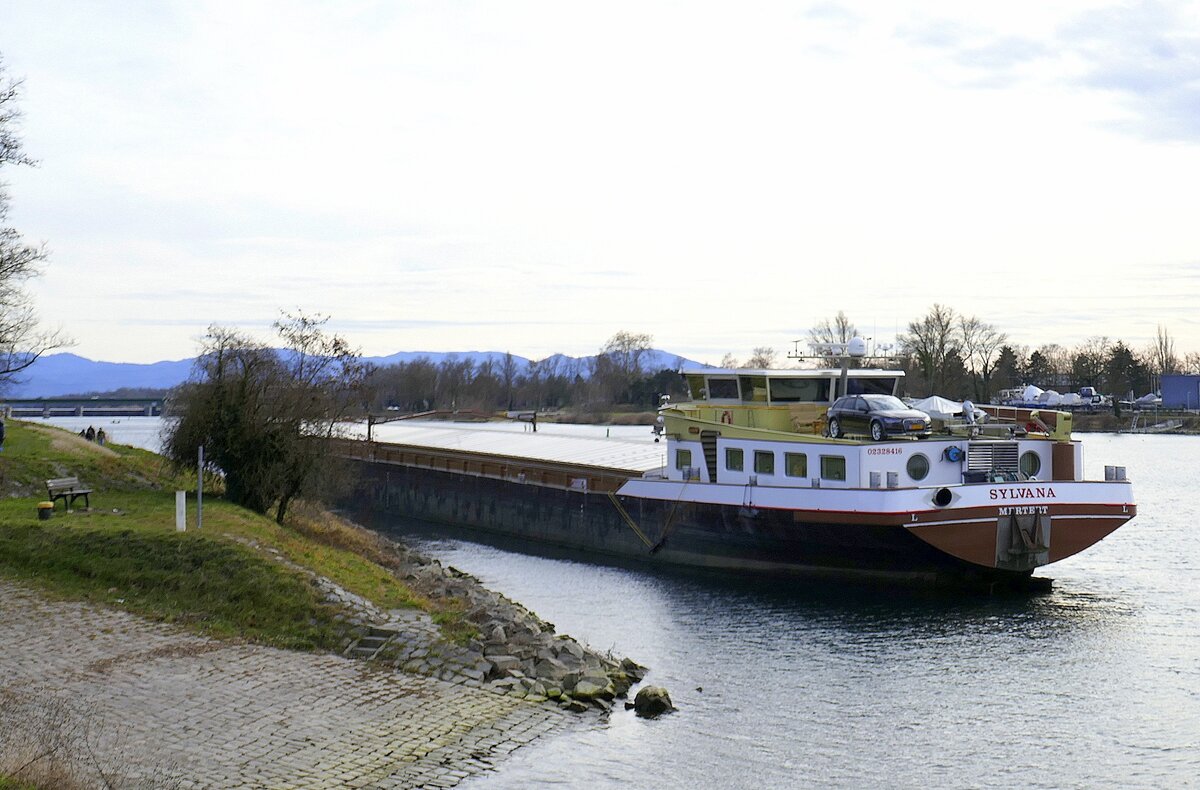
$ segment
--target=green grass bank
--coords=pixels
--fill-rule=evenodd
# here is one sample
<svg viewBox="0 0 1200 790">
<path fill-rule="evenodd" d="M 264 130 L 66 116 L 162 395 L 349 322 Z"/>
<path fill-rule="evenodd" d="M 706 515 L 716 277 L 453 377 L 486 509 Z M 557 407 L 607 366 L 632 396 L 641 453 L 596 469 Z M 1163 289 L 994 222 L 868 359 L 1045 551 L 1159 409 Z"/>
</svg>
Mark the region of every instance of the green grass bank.
<svg viewBox="0 0 1200 790">
<path fill-rule="evenodd" d="M 283 524 L 206 494 L 203 529 L 195 530 L 194 481 L 177 477 L 161 456 L 119 444 L 102 447 L 49 425 L 9 420 L 8 434 L 0 461 L 0 574 L 35 586 L 52 595 L 119 607 L 154 620 L 176 623 L 211 636 L 240 638 L 289 649 L 337 650 L 346 636 L 336 608 L 324 603 L 310 576 L 277 560 L 278 556 L 327 579 L 385 609 L 417 607 L 431 613 L 450 638 L 462 638 L 469 630 L 453 605 L 417 596 L 390 571 L 390 542 L 314 507 L 301 507 Z M 38 503 L 46 500 L 46 479 L 75 475 L 92 490 L 91 509 L 66 512 L 60 500 L 49 520 L 38 519 Z M 175 490 L 189 490 L 188 531 L 180 533 L 175 528 Z"/>
</svg>

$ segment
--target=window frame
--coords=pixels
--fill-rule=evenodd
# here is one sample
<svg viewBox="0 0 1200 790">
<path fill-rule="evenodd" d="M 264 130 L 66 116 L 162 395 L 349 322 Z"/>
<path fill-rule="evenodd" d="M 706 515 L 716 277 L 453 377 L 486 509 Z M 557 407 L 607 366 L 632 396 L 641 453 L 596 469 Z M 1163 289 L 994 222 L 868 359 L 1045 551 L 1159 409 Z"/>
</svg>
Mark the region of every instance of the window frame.
<svg viewBox="0 0 1200 790">
<path fill-rule="evenodd" d="M 847 468 L 846 457 L 842 455 L 820 455 L 820 467 L 821 479 L 837 482 L 845 482 L 847 478 Z M 827 462 L 835 462 L 840 462 L 841 466 L 841 477 L 830 476 L 827 472 Z"/>
<path fill-rule="evenodd" d="M 784 452 L 784 473 L 786 477 L 799 478 L 808 478 L 807 461 L 807 453 Z M 801 459 L 802 469 L 799 474 L 793 474 L 791 470 L 791 465 L 790 461 L 795 458 Z"/>
<path fill-rule="evenodd" d="M 1042 460 L 1039 454 L 1031 450 L 1027 450 L 1019 457 L 1018 467 L 1021 472 L 1027 478 L 1033 478 L 1041 472 L 1042 468 Z M 1026 458 L 1032 459 L 1036 464 L 1036 468 L 1031 472 L 1026 470 Z"/>
<path fill-rule="evenodd" d="M 910 456 L 906 462 L 905 467 L 906 472 L 911 480 L 918 482 L 925 480 L 929 475 L 932 469 L 932 465 L 928 456 L 918 452 Z M 924 472 L 919 476 L 914 475 L 912 471 L 912 463 L 920 458 L 924 464 Z"/>
</svg>

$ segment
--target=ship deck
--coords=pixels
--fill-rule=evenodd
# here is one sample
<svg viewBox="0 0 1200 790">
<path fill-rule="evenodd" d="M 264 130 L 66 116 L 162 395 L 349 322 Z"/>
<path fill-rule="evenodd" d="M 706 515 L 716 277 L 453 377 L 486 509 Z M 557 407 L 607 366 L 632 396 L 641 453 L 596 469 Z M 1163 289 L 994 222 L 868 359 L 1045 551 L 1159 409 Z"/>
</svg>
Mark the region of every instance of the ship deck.
<svg viewBox="0 0 1200 790">
<path fill-rule="evenodd" d="M 654 443 L 650 426 L 605 426 L 558 424 L 540 424 L 536 433 L 527 424 L 495 422 L 481 423 L 456 423 L 414 420 L 373 426 L 373 440 L 380 445 L 397 445 L 481 456 L 583 467 L 629 476 L 638 476 L 663 469 L 668 448 L 665 442 Z M 352 428 L 351 436 L 365 439 L 366 429 L 360 425 Z"/>
</svg>

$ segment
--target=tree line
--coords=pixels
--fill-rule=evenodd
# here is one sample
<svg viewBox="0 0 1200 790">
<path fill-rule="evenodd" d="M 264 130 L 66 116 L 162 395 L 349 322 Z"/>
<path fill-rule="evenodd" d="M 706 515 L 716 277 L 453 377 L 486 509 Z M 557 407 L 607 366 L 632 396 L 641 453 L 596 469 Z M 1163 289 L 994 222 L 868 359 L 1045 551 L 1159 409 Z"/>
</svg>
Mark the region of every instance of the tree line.
<svg viewBox="0 0 1200 790">
<path fill-rule="evenodd" d="M 998 391 L 1030 384 L 1062 392 L 1074 392 L 1085 386 L 1120 398 L 1155 391 L 1162 375 L 1180 373 L 1200 373 L 1200 352 L 1179 355 L 1167 329 L 1159 325 L 1154 341 L 1139 350 L 1120 340 L 1102 336 L 1091 337 L 1071 348 L 1053 342 L 1034 347 L 1011 342 L 1006 332 L 975 316 L 959 313 L 950 307 L 934 303 L 924 315 L 909 322 L 897 339 L 895 363 L 905 371 L 907 393 L 916 396 L 935 394 L 958 399 L 968 398 L 987 403 Z M 858 333 L 853 324 L 840 311 L 836 319 L 819 322 L 808 334 L 813 342 L 846 341 Z"/>
<path fill-rule="evenodd" d="M 574 360 L 556 355 L 521 367 L 510 353 L 498 361 L 487 359 L 477 362 L 452 355 L 437 363 L 424 357 L 375 369 L 368 378 L 369 401 L 366 405 L 372 412 L 388 409 L 410 412 L 455 409 L 501 410 L 572 409 L 587 411 L 607 410 L 617 405 L 646 409 L 656 408 L 663 393 L 678 397 L 685 391 L 675 367 L 653 371 L 646 361 L 652 342 L 652 335 L 622 331 L 612 336 L 600 349 L 598 355 L 586 360 Z"/>
</svg>

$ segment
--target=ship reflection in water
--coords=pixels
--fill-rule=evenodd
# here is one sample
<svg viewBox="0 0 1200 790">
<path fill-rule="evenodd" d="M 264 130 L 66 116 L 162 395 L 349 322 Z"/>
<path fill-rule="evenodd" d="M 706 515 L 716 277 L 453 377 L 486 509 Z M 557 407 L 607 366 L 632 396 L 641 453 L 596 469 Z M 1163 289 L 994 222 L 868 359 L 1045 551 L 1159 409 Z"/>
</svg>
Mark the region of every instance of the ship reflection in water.
<svg viewBox="0 0 1200 790">
<path fill-rule="evenodd" d="M 522 748 L 495 773 L 464 784 L 469 787 L 706 787 L 865 786 L 1181 786 L 1200 774 L 1200 624 L 1200 591 L 1187 558 L 1200 555 L 1200 503 L 1186 494 L 1200 462 L 1200 440 L 1188 437 L 1088 435 L 1085 458 L 1121 457 L 1140 490 L 1140 519 L 1088 551 L 1044 570 L 1057 581 L 1050 593 L 987 596 L 900 589 L 874 590 L 832 584 L 799 586 L 791 580 L 743 580 L 582 562 L 574 555 L 529 554 L 529 546 L 478 542 L 458 532 L 392 523 L 430 554 L 473 574 L 578 638 L 650 666 L 649 682 L 668 687 L 679 713 L 649 722 L 617 710 L 603 729 L 585 728 Z"/>
</svg>

